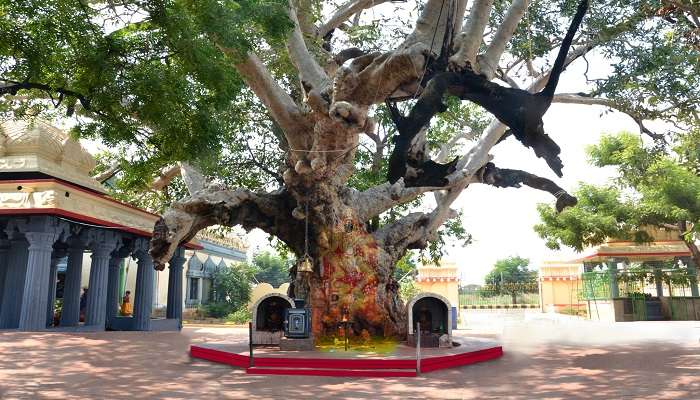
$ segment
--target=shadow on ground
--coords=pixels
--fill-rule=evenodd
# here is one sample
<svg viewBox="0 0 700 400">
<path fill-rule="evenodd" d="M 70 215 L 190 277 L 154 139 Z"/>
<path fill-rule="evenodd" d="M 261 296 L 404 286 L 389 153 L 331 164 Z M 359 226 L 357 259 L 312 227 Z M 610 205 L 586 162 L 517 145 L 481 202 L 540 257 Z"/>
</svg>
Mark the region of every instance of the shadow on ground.
<svg viewBox="0 0 700 400">
<path fill-rule="evenodd" d="M 597 345 L 590 337 L 575 341 L 575 332 L 569 332 L 564 340 L 558 335 L 535 334 L 526 327 L 513 327 L 503 334 L 504 357 L 498 360 L 451 370 L 434 372 L 413 378 L 357 379 L 247 375 L 240 369 L 190 359 L 186 352 L 191 343 L 237 339 L 245 340 L 246 330 L 226 328 L 185 328 L 182 333 L 165 332 L 43 333 L 0 332 L 0 399 L 25 399 L 118 398 L 131 399 L 180 398 L 269 399 L 282 397 L 292 399 L 382 399 L 391 398 L 490 399 L 655 398 L 700 399 L 700 347 L 699 343 L 679 340 L 651 340 L 635 341 L 616 336 L 615 327 L 599 334 L 609 339 Z M 581 330 L 575 326 L 553 325 L 548 332 Z M 682 328 L 700 332 L 696 327 L 687 325 Z"/>
</svg>

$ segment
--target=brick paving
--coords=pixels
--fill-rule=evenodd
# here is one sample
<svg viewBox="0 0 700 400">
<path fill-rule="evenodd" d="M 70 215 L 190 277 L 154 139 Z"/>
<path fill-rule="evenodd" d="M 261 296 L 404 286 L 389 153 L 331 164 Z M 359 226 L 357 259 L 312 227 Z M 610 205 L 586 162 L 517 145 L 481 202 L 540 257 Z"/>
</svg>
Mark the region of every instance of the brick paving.
<svg viewBox="0 0 700 400">
<path fill-rule="evenodd" d="M 186 351 L 190 344 L 245 338 L 246 329 L 213 327 L 187 327 L 180 332 L 25 333 L 0 331 L 0 399 L 327 399 L 619 399 L 623 398 L 700 399 L 700 322 L 651 322 L 604 324 L 582 321 L 531 320 L 514 322 L 505 326 L 499 334 L 485 333 L 476 327 L 465 331 L 468 335 L 501 341 L 505 354 L 503 358 L 485 363 L 422 375 L 417 378 L 352 379 L 324 377 L 251 376 L 235 368 L 190 359 Z"/>
</svg>

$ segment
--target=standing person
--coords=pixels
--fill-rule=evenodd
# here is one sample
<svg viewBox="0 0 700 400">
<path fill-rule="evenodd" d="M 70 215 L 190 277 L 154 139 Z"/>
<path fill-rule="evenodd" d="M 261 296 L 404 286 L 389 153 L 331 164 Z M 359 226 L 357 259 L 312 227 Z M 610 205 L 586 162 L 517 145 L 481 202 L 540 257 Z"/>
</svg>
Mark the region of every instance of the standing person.
<svg viewBox="0 0 700 400">
<path fill-rule="evenodd" d="M 123 316 L 130 316 L 132 313 L 132 306 L 130 302 L 130 291 L 126 291 L 124 296 L 123 297 L 121 306 L 120 310 L 120 314 Z"/>
<path fill-rule="evenodd" d="M 87 298 L 88 288 L 84 286 L 83 291 L 83 292 L 80 298 L 80 304 L 79 302 L 80 308 L 80 315 L 79 319 L 81 323 L 85 321 L 85 313 L 87 302 Z"/>
</svg>

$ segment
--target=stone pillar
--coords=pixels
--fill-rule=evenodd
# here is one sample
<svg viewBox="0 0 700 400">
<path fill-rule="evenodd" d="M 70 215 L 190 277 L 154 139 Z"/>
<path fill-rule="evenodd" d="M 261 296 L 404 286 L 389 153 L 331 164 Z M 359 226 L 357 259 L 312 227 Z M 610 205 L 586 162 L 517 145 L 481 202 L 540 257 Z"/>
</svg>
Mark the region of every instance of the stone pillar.
<svg viewBox="0 0 700 400">
<path fill-rule="evenodd" d="M 7 259 L 7 269 L 5 278 L 2 302 L 2 307 L 0 310 L 0 329 L 14 329 L 18 328 L 19 321 L 21 310 L 21 302 L 23 295 L 28 253 L 28 244 L 23 235 L 17 232 L 7 233 L 10 238 L 10 246 Z"/>
<path fill-rule="evenodd" d="M 120 302 L 119 294 L 120 272 L 121 263 L 123 259 L 118 253 L 118 251 L 114 251 L 109 261 L 109 267 L 107 289 L 107 297 L 106 312 L 107 326 L 110 327 L 112 319 L 113 319 L 117 316 Z"/>
<path fill-rule="evenodd" d="M 49 275 L 48 296 L 47 309 L 46 322 L 46 326 L 49 327 L 53 326 L 54 308 L 56 295 L 57 273 L 58 264 L 62 258 L 64 258 L 67 253 L 65 249 L 54 249 L 51 258 L 51 262 Z"/>
<path fill-rule="evenodd" d="M 86 247 L 85 238 L 85 234 L 78 236 L 73 236 L 68 239 L 68 256 L 63 297 L 63 303 L 61 315 L 60 326 L 77 326 L 79 322 L 80 314 L 81 279 L 83 255 Z"/>
<path fill-rule="evenodd" d="M 96 326 L 100 329 L 104 329 L 106 321 L 107 290 L 110 254 L 115 248 L 119 237 L 115 232 L 103 231 L 97 231 L 93 242 L 91 246 L 91 266 L 87 299 L 85 321 L 85 325 Z"/>
<path fill-rule="evenodd" d="M 166 318 L 178 319 L 178 326 L 182 329 L 182 309 L 183 305 L 182 294 L 182 270 L 185 260 L 183 247 L 178 247 L 169 263 L 169 269 L 168 292 Z"/>
<path fill-rule="evenodd" d="M 610 283 L 610 294 L 611 298 L 615 298 L 619 297 L 619 289 L 617 279 L 617 265 L 618 261 L 614 259 L 608 260 L 607 264 Z"/>
<path fill-rule="evenodd" d="M 2 310 L 3 305 L 2 303 L 3 293 L 5 282 L 6 273 L 9 266 L 7 258 L 10 246 L 10 242 L 4 232 L 0 231 L 0 310 Z"/>
<path fill-rule="evenodd" d="M 142 240 L 134 254 L 137 258 L 137 272 L 133 315 L 134 321 L 134 330 L 150 330 L 150 321 L 154 292 L 153 294 L 154 273 L 153 262 L 147 250 L 148 246 L 148 241 Z"/>
<path fill-rule="evenodd" d="M 22 305 L 19 323 L 19 329 L 25 331 L 31 331 L 42 330 L 46 328 L 46 314 L 48 298 L 47 284 L 48 285 L 53 244 L 57 240 L 59 233 L 50 231 L 31 231 L 24 234 L 29 243 L 26 275 L 22 300 Z"/>
</svg>

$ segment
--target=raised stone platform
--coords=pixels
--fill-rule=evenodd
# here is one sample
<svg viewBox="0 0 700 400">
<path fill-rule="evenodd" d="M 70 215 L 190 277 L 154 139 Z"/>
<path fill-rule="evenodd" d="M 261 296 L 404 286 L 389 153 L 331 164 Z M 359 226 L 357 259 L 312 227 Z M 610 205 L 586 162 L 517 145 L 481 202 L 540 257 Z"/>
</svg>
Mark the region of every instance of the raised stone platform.
<svg viewBox="0 0 700 400">
<path fill-rule="evenodd" d="M 285 351 L 269 347 L 255 349 L 252 364 L 247 342 L 219 342 L 190 346 L 191 357 L 243 368 L 249 374 L 294 375 L 351 377 L 413 377 L 420 373 L 425 373 L 443 369 L 454 368 L 499 358 L 503 355 L 502 347 L 494 341 L 477 338 L 459 336 L 452 338 L 461 345 L 451 348 L 421 348 L 420 364 L 416 359 L 416 349 L 403 344 L 398 345 L 394 351 L 388 354 L 349 352 L 340 351 L 334 352 L 315 351 Z"/>
<path fill-rule="evenodd" d="M 314 351 L 314 343 L 313 338 L 288 338 L 284 337 L 280 339 L 279 345 L 281 351 Z"/>
</svg>

